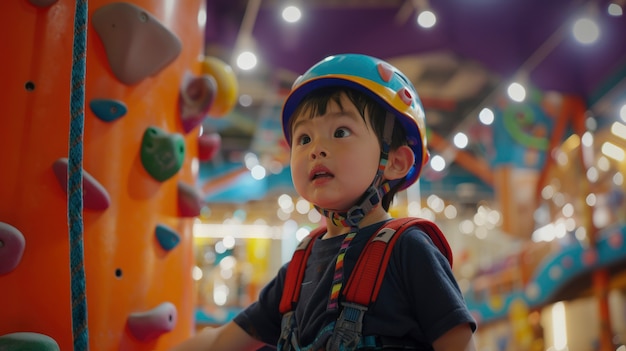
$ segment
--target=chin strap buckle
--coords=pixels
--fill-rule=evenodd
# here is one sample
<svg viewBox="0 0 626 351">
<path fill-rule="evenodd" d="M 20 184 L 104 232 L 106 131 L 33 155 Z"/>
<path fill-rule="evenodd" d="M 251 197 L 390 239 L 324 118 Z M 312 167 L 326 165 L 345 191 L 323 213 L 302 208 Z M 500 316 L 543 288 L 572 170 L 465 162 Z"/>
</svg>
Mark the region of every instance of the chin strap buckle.
<svg viewBox="0 0 626 351">
<path fill-rule="evenodd" d="M 374 186 L 370 186 L 366 191 L 358 203 L 346 212 L 345 219 L 346 223 L 352 227 L 358 227 L 359 223 L 365 216 L 368 213 L 381 201 L 378 189 Z"/>
</svg>

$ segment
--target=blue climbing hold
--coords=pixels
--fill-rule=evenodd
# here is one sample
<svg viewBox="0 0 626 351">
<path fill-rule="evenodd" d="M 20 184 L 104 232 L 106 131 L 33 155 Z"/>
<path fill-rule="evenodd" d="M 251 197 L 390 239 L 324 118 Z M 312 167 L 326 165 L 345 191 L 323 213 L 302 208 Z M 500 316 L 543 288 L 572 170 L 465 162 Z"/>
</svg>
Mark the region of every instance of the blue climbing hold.
<svg viewBox="0 0 626 351">
<path fill-rule="evenodd" d="M 169 251 L 176 247 L 180 241 L 180 236 L 174 231 L 170 228 L 164 225 L 158 224 L 155 230 L 155 234 L 158 241 L 160 245 L 164 250 Z"/>
<path fill-rule="evenodd" d="M 89 106 L 94 115 L 103 121 L 107 122 L 111 122 L 123 116 L 127 113 L 127 107 L 123 102 L 115 100 L 109 99 L 95 99 L 90 101 Z"/>
</svg>

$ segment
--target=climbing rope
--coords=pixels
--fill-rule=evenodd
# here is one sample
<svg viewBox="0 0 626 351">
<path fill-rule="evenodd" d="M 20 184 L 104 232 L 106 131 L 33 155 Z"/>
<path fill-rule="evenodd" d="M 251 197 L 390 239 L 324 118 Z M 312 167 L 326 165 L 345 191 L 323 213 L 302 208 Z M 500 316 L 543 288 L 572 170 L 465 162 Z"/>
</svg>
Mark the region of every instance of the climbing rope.
<svg viewBox="0 0 626 351">
<path fill-rule="evenodd" d="M 68 167 L 68 212 L 70 247 L 71 299 L 72 313 L 72 326 L 74 351 L 89 350 L 88 338 L 86 290 L 84 264 L 83 236 L 83 220 L 82 216 L 83 204 L 83 193 L 82 174 L 84 122 L 85 78 L 86 73 L 87 13 L 87 0 L 76 0 L 74 27 L 73 57 L 71 77 L 70 125 Z"/>
</svg>

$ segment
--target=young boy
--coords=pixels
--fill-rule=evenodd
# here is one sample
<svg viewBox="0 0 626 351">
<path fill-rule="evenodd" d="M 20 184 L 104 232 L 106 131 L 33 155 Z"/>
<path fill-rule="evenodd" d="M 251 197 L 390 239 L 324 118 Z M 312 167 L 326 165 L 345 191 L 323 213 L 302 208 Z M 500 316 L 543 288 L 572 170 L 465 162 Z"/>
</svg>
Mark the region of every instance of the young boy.
<svg viewBox="0 0 626 351">
<path fill-rule="evenodd" d="M 204 330 L 182 344 L 174 350 L 255 350 L 266 345 L 276 346 L 280 350 L 399 350 L 474 351 L 473 333 L 476 324 L 466 307 L 448 261 L 425 232 L 416 226 L 404 231 L 394 246 L 380 286 L 377 300 L 362 310 L 362 323 L 356 333 L 347 338 L 338 328 L 344 310 L 351 311 L 352 306 L 345 303 L 344 288 L 367 241 L 392 218 L 387 211 L 395 193 L 406 188 L 415 182 L 428 158 L 426 147 L 424 113 L 419 99 L 410 81 L 394 67 L 383 61 L 366 55 L 344 54 L 329 57 L 315 65 L 296 81 L 283 107 L 283 132 L 291 148 L 291 172 L 296 191 L 327 217 L 325 233 L 312 240 L 298 299 L 292 305 L 292 312 L 282 313 L 280 308 L 289 264 L 284 265 L 273 280 L 262 290 L 258 301 L 250 305 L 230 322 L 218 328 Z"/>
</svg>

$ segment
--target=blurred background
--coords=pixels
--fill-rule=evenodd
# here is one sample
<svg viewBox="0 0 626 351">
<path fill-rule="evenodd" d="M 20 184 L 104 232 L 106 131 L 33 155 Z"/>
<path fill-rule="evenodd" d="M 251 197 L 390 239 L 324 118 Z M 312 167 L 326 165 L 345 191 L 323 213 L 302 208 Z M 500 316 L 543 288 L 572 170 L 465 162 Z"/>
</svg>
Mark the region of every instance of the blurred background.
<svg viewBox="0 0 626 351">
<path fill-rule="evenodd" d="M 431 159 L 418 183 L 395 199 L 391 211 L 394 216 L 418 216 L 435 220 L 446 234 L 455 254 L 454 272 L 478 324 L 478 350 L 626 350 L 626 268 L 624 178 L 626 171 L 626 23 L 623 0 L 507 0 L 207 0 L 204 54 L 231 65 L 237 84 L 232 110 L 225 114 L 204 119 L 200 133 L 207 146 L 201 153 L 198 186 L 205 202 L 194 228 L 196 319 L 199 326 L 223 324 L 254 299 L 262 287 L 289 258 L 299 239 L 324 221 L 322 216 L 295 192 L 291 184 L 288 147 L 283 142 L 279 117 L 282 103 L 294 80 L 312 65 L 329 55 L 349 52 L 369 54 L 387 60 L 409 76 L 416 87 L 425 108 Z"/>
</svg>

